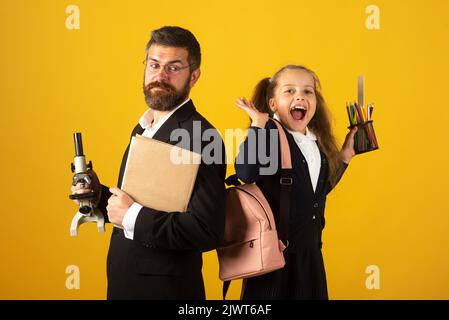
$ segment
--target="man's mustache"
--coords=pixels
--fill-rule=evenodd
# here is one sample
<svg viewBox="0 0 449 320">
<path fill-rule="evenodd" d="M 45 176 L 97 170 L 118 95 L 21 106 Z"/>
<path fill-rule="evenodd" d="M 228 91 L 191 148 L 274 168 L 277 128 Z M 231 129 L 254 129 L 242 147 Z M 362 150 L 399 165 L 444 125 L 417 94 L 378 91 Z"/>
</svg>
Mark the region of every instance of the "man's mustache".
<svg viewBox="0 0 449 320">
<path fill-rule="evenodd" d="M 148 84 L 145 88 L 145 92 L 149 92 L 152 88 L 161 88 L 166 90 L 170 92 L 176 92 L 176 89 L 168 83 L 156 81 Z"/>
</svg>

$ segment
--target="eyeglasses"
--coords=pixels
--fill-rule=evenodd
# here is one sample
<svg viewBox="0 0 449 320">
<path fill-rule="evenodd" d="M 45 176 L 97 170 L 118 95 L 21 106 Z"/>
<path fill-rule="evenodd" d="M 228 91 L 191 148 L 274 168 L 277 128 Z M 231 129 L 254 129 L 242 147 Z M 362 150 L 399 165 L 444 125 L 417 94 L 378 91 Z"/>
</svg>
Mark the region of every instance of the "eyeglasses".
<svg viewBox="0 0 449 320">
<path fill-rule="evenodd" d="M 143 63 L 148 69 L 150 73 L 155 73 L 159 72 L 160 68 L 163 67 L 165 72 L 168 74 L 177 74 L 181 72 L 184 69 L 191 67 L 194 64 L 190 64 L 186 66 L 181 66 L 177 63 L 160 64 L 160 63 L 153 61 L 148 61 L 144 60 Z"/>
</svg>

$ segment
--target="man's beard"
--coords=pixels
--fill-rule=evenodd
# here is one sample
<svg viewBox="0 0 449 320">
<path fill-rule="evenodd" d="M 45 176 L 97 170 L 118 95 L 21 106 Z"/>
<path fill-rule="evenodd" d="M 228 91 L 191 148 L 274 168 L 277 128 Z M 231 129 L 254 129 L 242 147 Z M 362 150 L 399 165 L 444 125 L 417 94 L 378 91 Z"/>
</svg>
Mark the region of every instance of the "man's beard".
<svg viewBox="0 0 449 320">
<path fill-rule="evenodd" d="M 147 86 L 143 85 L 143 90 L 146 102 L 149 108 L 160 111 L 171 111 L 183 102 L 188 96 L 190 90 L 188 80 L 182 90 L 178 92 L 173 86 L 165 82 L 154 81 L 148 84 Z M 157 87 L 161 88 L 165 90 L 152 91 L 151 89 Z"/>
</svg>

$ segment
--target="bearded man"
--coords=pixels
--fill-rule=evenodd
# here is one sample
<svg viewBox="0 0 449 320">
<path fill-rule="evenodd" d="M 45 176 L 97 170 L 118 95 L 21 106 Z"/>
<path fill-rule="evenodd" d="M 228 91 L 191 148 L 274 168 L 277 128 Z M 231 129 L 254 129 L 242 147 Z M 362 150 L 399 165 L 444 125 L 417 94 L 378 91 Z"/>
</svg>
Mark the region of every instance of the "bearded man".
<svg viewBox="0 0 449 320">
<path fill-rule="evenodd" d="M 95 191 L 99 194 L 98 207 L 105 215 L 108 221 L 114 225 L 107 259 L 108 299 L 182 299 L 195 300 L 206 299 L 202 274 L 202 253 L 216 248 L 221 242 L 224 231 L 225 197 L 224 179 L 226 172 L 225 156 L 223 151 L 222 161 L 202 161 L 200 165 L 187 212 L 162 212 L 135 202 L 131 197 L 118 187 L 109 188 L 101 184 L 98 178 L 92 170 L 93 182 L 90 186 L 72 186 L 72 193 L 81 193 Z M 138 134 L 172 144 L 177 142 L 170 139 L 173 130 L 186 130 L 193 139 L 201 139 L 202 135 L 194 134 L 194 127 L 199 125 L 201 132 L 213 130 L 218 134 L 210 135 L 224 148 L 219 134 L 211 124 L 197 112 L 189 95 L 200 76 L 201 51 L 199 43 L 191 32 L 179 27 L 163 27 L 153 31 L 146 48 L 145 69 L 143 91 L 148 108 L 132 131 L 131 137 Z M 117 186 L 121 186 L 129 149 L 129 144 L 123 157 Z M 192 141 L 187 148 L 192 151 L 193 145 L 198 145 L 199 141 Z M 199 145 L 204 146 L 212 141 L 201 141 Z M 158 170 L 157 164 L 147 164 Z"/>
</svg>

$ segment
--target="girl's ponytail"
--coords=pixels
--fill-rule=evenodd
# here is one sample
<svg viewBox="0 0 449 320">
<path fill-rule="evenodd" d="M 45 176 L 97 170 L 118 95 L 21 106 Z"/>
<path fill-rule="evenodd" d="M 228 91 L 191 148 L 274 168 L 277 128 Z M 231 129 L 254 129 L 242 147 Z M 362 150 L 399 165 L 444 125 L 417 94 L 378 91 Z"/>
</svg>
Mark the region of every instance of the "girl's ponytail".
<svg viewBox="0 0 449 320">
<path fill-rule="evenodd" d="M 273 113 L 269 107 L 269 101 L 272 96 L 273 84 L 272 86 L 271 78 L 267 77 L 259 81 L 254 90 L 253 96 L 252 97 L 252 101 L 259 112 L 268 113 L 272 117 Z"/>
</svg>

